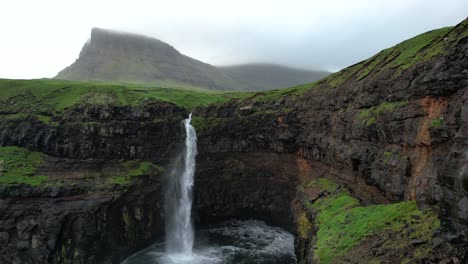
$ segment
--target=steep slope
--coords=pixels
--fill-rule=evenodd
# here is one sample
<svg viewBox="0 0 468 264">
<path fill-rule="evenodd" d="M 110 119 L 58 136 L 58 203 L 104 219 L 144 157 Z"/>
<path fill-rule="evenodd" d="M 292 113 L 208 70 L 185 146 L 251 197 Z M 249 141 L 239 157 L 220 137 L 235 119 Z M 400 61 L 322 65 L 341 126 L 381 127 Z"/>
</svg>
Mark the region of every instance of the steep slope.
<svg viewBox="0 0 468 264">
<path fill-rule="evenodd" d="M 468 19 L 455 27 L 428 32 L 384 51 L 369 59 L 314 83 L 285 89 L 255 93 L 225 94 L 193 93 L 168 89 L 155 89 L 50 80 L 23 81 L 5 80 L 0 87 L 0 146 L 22 146 L 0 148 L 0 216 L 0 262 L 8 263 L 117 263 L 125 256 L 162 236 L 164 209 L 161 205 L 162 176 L 159 168 L 170 162 L 183 139 L 183 132 L 180 122 L 191 110 L 199 138 L 194 206 L 198 225 L 234 217 L 255 217 L 287 228 L 296 234 L 296 254 L 300 263 L 466 263 L 468 248 L 468 191 L 466 166 L 468 145 L 468 76 Z"/>
<path fill-rule="evenodd" d="M 445 28 L 424 33 L 315 83 L 286 89 L 258 93 L 247 99 L 239 99 L 219 105 L 199 108 L 194 112 L 199 139 L 200 160 L 211 160 L 212 155 L 232 156 L 241 153 L 293 153 L 311 163 L 298 162 L 307 175 L 299 177 L 297 199 L 292 201 L 297 229 L 296 249 L 299 263 L 465 263 L 468 259 L 468 175 L 465 167 L 468 157 L 468 73 L 468 19 L 455 27 Z M 235 179 L 236 171 L 250 169 L 239 159 L 226 166 Z M 434 219 L 434 211 L 440 220 Z M 220 171 L 210 175 L 214 178 Z M 416 212 L 419 207 L 424 213 Z"/>
<path fill-rule="evenodd" d="M 227 75 L 237 82 L 239 86 L 244 90 L 255 91 L 268 90 L 294 86 L 312 82 L 320 79 L 329 75 L 331 72 L 321 71 L 304 70 L 292 68 L 279 65 L 267 64 L 244 64 L 246 65 L 241 65 L 218 67 L 221 70 Z"/>
<path fill-rule="evenodd" d="M 327 72 L 299 70 L 275 65 L 245 65 L 218 68 L 191 58 L 182 54 L 171 46 L 159 40 L 143 36 L 94 28 L 91 34 L 91 38 L 84 46 L 77 60 L 71 65 L 59 73 L 55 78 L 68 80 L 91 81 L 105 81 L 135 83 L 147 83 L 154 85 L 167 87 L 204 88 L 211 90 L 244 90 L 248 91 L 281 88 L 315 81 L 328 74 Z"/>
<path fill-rule="evenodd" d="M 93 28 L 91 38 L 84 46 L 77 60 L 70 66 L 59 73 L 55 78 L 60 79 L 89 81 L 94 80 L 142 83 L 154 83 L 169 86 L 189 86 L 200 87 L 217 90 L 237 89 L 234 81 L 216 68 L 210 65 L 183 55 L 171 46 L 159 40 L 143 36 Z"/>
</svg>

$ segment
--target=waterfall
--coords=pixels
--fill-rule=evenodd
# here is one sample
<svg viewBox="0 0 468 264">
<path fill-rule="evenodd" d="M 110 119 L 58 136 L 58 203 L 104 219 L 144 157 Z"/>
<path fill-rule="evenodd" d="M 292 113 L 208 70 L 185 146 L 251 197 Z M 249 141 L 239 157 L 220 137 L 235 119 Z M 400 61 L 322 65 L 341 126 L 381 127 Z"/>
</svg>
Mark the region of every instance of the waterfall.
<svg viewBox="0 0 468 264">
<path fill-rule="evenodd" d="M 184 152 L 175 163 L 169 179 L 168 186 L 166 193 L 166 252 L 170 258 L 191 258 L 194 238 L 194 231 L 191 217 L 192 201 L 192 190 L 194 182 L 195 164 L 195 158 L 197 154 L 197 147 L 196 143 L 197 139 L 195 130 L 191 123 L 191 118 L 192 114 L 190 113 L 189 117 L 183 121 L 186 133 L 185 146 Z"/>
</svg>

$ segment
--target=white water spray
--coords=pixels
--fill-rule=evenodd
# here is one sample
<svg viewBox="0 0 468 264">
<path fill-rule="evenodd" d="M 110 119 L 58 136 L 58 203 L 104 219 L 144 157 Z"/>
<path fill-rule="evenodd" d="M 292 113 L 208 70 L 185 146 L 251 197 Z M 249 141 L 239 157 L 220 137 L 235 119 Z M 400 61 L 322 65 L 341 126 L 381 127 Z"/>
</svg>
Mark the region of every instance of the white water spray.
<svg viewBox="0 0 468 264">
<path fill-rule="evenodd" d="M 191 217 L 192 201 L 192 190 L 194 182 L 195 166 L 195 158 L 197 154 L 197 147 L 196 143 L 197 139 L 195 130 L 191 123 L 191 119 L 192 113 L 188 118 L 184 120 L 184 124 L 186 133 L 185 147 L 185 151 L 184 155 L 180 157 L 178 161 L 175 165 L 170 178 L 166 196 L 166 208 L 167 212 L 166 221 L 166 252 L 170 258 L 177 262 L 184 262 L 192 258 L 192 254 L 194 238 L 194 231 Z"/>
</svg>

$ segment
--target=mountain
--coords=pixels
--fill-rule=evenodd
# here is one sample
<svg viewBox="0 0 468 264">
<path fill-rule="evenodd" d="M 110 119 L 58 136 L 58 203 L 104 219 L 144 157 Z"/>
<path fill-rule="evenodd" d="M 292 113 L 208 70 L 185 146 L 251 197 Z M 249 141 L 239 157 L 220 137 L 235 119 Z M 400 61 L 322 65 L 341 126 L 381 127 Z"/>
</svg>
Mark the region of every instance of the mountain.
<svg viewBox="0 0 468 264">
<path fill-rule="evenodd" d="M 71 65 L 57 74 L 56 79 L 87 81 L 106 81 L 136 83 L 147 83 L 169 87 L 197 87 L 212 90 L 261 90 L 287 87 L 314 81 L 329 73 L 300 70 L 274 65 L 262 65 L 258 64 L 216 68 L 209 64 L 194 59 L 182 54 L 173 47 L 159 40 L 145 36 L 94 28 L 91 33 L 91 38 L 84 46 L 77 60 Z"/>
<path fill-rule="evenodd" d="M 255 91 L 273 89 L 289 87 L 312 82 L 313 81 L 318 80 L 329 75 L 331 72 L 323 71 L 318 71 L 298 69 L 272 64 L 243 64 L 245 65 L 240 65 L 221 67 L 217 67 L 222 71 L 236 81 L 243 90 L 253 90 Z"/>
<path fill-rule="evenodd" d="M 215 67 L 184 55 L 171 46 L 159 40 L 149 37 L 94 28 L 91 34 L 91 38 L 84 46 L 77 60 L 70 66 L 58 73 L 56 79 L 77 80 L 84 80 L 89 81 L 93 80 L 144 83 L 161 83 L 172 86 L 180 85 L 202 87 L 215 90 L 222 90 L 235 87 L 233 80 Z"/>
<path fill-rule="evenodd" d="M 87 82 L 56 80 L 0 80 L 0 263 L 48 264 L 53 263 L 121 263 L 125 258 L 165 237 L 165 182 L 184 145 L 186 133 L 180 122 L 193 112 L 192 123 L 196 130 L 198 151 L 193 206 L 195 226 L 206 226 L 230 219 L 257 219 L 288 230 L 295 235 L 294 250 L 298 263 L 468 263 L 468 175 L 466 170 L 468 157 L 468 19 L 456 26 L 430 31 L 410 39 L 316 82 L 294 87 L 263 92 L 221 93 Z"/>
</svg>

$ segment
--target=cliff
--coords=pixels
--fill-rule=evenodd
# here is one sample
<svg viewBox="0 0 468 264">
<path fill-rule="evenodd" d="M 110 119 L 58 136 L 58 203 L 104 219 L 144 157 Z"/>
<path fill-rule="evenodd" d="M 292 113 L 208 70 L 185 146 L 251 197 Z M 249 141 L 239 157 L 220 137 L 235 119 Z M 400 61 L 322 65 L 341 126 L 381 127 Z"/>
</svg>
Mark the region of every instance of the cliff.
<svg viewBox="0 0 468 264">
<path fill-rule="evenodd" d="M 303 86 L 257 94 L 249 98 L 197 109 L 198 120 L 195 124 L 199 132 L 199 147 L 202 153 L 256 153 L 260 152 L 293 153 L 311 162 L 309 176 L 298 181 L 305 191 L 299 193 L 295 209 L 298 226 L 305 222 L 311 225 L 304 234 L 305 248 L 298 258 L 306 263 L 312 259 L 320 263 L 374 261 L 378 260 L 385 263 L 431 261 L 436 261 L 445 250 L 438 239 L 449 240 L 465 249 L 458 251 L 459 257 L 466 253 L 467 199 L 467 121 L 466 102 L 468 94 L 467 61 L 468 43 L 468 23 L 465 21 L 453 28 L 446 28 L 428 32 L 383 51 L 371 58 L 315 83 Z M 307 191 L 317 177 L 325 177 L 349 187 L 352 196 L 362 205 L 397 203 L 414 200 L 422 211 L 430 207 L 439 216 L 444 231 L 429 239 L 418 238 L 424 246 L 416 246 L 409 239 L 405 242 L 404 237 L 415 237 L 415 234 L 388 234 L 365 230 L 368 235 L 398 237 L 399 245 L 387 245 L 386 250 L 369 256 L 364 252 L 356 252 L 363 238 L 354 238 L 350 244 L 335 249 L 332 259 L 328 254 L 316 255 L 313 251 L 324 252 L 321 236 L 330 237 L 332 233 L 321 234 L 320 212 L 314 203 L 329 203 L 330 207 L 337 201 L 333 199 L 322 201 L 329 196 L 343 200 L 341 191 Z M 349 215 L 335 215 L 325 210 L 329 221 L 335 217 L 345 217 L 352 221 L 352 210 L 345 206 L 341 210 L 349 210 Z M 375 242 L 363 250 L 369 252 L 381 246 L 383 242 Z M 433 232 L 438 223 L 428 229 L 420 232 Z M 331 240 L 326 247 L 333 248 Z M 402 215 L 398 221 L 406 221 Z M 343 242 L 337 237 L 336 244 Z M 352 202 L 349 207 L 358 205 Z M 353 221 L 366 221 L 360 218 Z M 394 226 L 389 222 L 388 227 Z"/>
<path fill-rule="evenodd" d="M 4 165 L 0 193 L 0 260 L 5 263 L 113 263 L 162 236 L 164 209 L 160 201 L 164 180 L 163 171 L 174 157 L 184 134 L 180 122 L 191 110 L 199 138 L 194 211 L 196 224 L 211 223 L 232 217 L 255 217 L 288 229 L 296 235 L 296 253 L 300 263 L 372 262 L 389 263 L 466 263 L 468 248 L 467 179 L 468 77 L 468 19 L 456 26 L 428 32 L 383 51 L 368 59 L 314 83 L 280 90 L 241 94 L 192 92 L 145 87 L 79 83 L 54 80 L 32 81 L 2 80 L 0 98 L 0 145 L 18 147 L 2 147 L 0 153 Z"/>
<path fill-rule="evenodd" d="M 60 72 L 55 78 L 59 79 L 92 81 L 91 80 L 143 83 L 155 83 L 172 86 L 183 86 L 202 87 L 217 90 L 225 90 L 236 87 L 234 81 L 213 66 L 188 57 L 180 53 L 171 46 L 159 40 L 143 36 L 123 33 L 94 28 L 91 34 L 91 38 L 84 46 L 77 60 L 70 66 Z"/>
<path fill-rule="evenodd" d="M 145 83 L 158 86 L 171 87 L 203 88 L 210 90 L 241 90 L 252 91 L 286 87 L 306 83 L 317 80 L 330 73 L 323 71 L 308 71 L 273 65 L 241 65 L 233 67 L 218 68 L 194 59 L 182 54 L 173 47 L 159 40 L 144 36 L 95 28 L 91 31 L 91 38 L 84 46 L 78 58 L 74 63 L 57 74 L 56 79 L 87 81 L 98 81 L 136 83 Z"/>
</svg>

